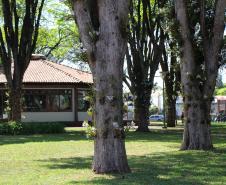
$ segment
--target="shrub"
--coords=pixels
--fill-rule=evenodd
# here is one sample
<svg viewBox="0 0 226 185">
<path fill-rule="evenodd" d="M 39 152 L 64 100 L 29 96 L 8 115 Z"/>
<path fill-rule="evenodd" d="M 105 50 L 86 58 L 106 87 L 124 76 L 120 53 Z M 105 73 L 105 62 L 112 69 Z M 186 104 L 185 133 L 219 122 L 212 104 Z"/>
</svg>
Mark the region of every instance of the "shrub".
<svg viewBox="0 0 226 185">
<path fill-rule="evenodd" d="M 19 135 L 23 134 L 27 135 L 34 134 L 49 134 L 62 133 L 66 131 L 64 129 L 65 125 L 61 123 L 30 123 L 12 122 L 7 122 L 5 123 L 0 123 L 0 134 L 3 135 Z"/>
<path fill-rule="evenodd" d="M 21 133 L 23 126 L 22 128 L 22 123 L 13 121 L 8 123 L 9 127 L 8 125 L 9 131 L 12 135 L 16 135 L 20 134 L 20 131 Z"/>
<path fill-rule="evenodd" d="M 215 90 L 216 95 L 221 96 L 225 96 L 226 94 L 226 87 L 221 88 Z"/>
<path fill-rule="evenodd" d="M 159 110 L 157 106 L 151 106 L 149 109 L 150 115 L 157 114 L 158 114 Z"/>
<path fill-rule="evenodd" d="M 96 131 L 95 127 L 94 127 L 91 125 L 86 121 L 83 122 L 83 127 L 87 128 L 86 129 L 85 133 L 86 131 L 86 137 L 89 139 L 94 139 L 92 138 L 96 137 Z"/>
</svg>

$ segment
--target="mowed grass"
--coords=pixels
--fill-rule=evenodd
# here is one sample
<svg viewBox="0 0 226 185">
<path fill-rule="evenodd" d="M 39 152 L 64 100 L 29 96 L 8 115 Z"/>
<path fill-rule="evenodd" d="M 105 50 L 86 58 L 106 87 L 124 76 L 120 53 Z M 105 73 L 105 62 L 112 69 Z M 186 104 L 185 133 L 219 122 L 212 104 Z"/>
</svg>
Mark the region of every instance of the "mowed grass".
<svg viewBox="0 0 226 185">
<path fill-rule="evenodd" d="M 91 171 L 91 167 L 93 151 L 93 140 L 87 140 L 84 133 L 84 129 L 80 128 L 68 128 L 67 133 L 55 135 L 15 136 L 0 136 L 0 185 L 56 185 L 60 184 L 93 185 L 226 185 L 226 124 L 215 123 L 212 130 L 215 149 L 209 152 L 201 151 L 179 151 L 182 135 L 182 128 L 162 130 L 161 127 L 153 126 L 151 133 L 137 133 L 132 131 L 127 135 L 126 142 L 126 146 L 129 164 L 133 173 L 127 174 L 96 175 Z"/>
</svg>

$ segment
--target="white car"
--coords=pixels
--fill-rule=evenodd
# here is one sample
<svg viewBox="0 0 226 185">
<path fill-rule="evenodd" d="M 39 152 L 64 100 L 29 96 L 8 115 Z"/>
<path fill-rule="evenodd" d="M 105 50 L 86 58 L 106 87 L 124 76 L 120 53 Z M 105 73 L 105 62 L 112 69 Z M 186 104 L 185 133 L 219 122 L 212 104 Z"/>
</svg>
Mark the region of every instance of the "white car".
<svg viewBox="0 0 226 185">
<path fill-rule="evenodd" d="M 164 120 L 164 116 L 162 115 L 151 115 L 149 118 L 150 121 L 163 121 Z"/>
</svg>

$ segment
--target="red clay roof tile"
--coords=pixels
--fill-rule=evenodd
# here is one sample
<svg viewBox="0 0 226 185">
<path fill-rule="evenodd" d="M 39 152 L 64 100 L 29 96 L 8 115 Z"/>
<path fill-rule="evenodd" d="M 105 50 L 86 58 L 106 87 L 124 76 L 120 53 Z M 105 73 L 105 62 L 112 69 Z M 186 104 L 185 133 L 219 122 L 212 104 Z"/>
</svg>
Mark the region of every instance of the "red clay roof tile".
<svg viewBox="0 0 226 185">
<path fill-rule="evenodd" d="M 93 83 L 92 74 L 87 72 L 82 71 L 66 66 L 59 64 L 54 63 L 46 60 L 31 60 L 29 65 L 24 75 L 23 82 L 26 83 Z M 6 83 L 6 79 L 2 68 L 0 70 L 0 83 Z"/>
</svg>

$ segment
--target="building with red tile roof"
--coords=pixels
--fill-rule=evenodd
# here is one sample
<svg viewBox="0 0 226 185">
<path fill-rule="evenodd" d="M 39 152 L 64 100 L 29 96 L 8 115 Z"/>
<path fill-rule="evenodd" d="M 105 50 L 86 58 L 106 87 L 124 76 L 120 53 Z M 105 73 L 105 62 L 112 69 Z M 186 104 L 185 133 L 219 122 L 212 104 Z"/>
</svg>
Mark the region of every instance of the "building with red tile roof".
<svg viewBox="0 0 226 185">
<path fill-rule="evenodd" d="M 23 96 L 22 100 L 23 104 L 22 121 L 27 122 L 81 122 L 90 119 L 86 113 L 88 106 L 88 102 L 85 101 L 87 90 L 91 88 L 93 81 L 91 73 L 82 71 L 46 60 L 44 56 L 38 55 L 33 55 L 29 65 L 24 75 L 23 82 Z M 7 116 L 4 110 L 6 98 L 6 86 L 7 82 L 5 77 L 4 72 L 2 67 L 0 67 L 0 84 L 1 88 L 0 95 L 0 117 L 4 119 Z"/>
</svg>

